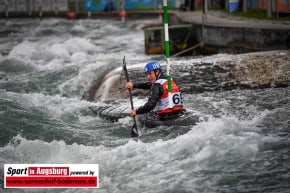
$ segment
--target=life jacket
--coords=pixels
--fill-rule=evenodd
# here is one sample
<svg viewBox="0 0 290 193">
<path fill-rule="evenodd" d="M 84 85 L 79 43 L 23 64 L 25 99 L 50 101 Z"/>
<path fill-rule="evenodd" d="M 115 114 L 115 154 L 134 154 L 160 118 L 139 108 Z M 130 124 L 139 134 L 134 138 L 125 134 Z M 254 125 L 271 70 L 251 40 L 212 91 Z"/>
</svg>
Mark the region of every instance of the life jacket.
<svg viewBox="0 0 290 193">
<path fill-rule="evenodd" d="M 172 93 L 172 97 L 170 98 L 168 94 L 168 83 L 166 79 L 159 79 L 155 82 L 161 84 L 163 89 L 163 93 L 156 105 L 155 110 L 157 114 L 162 114 L 171 113 L 175 111 L 179 111 L 183 109 L 183 106 L 181 94 L 180 90 L 176 84 L 173 80 L 171 81 Z M 172 108 L 170 108 L 169 104 L 169 100 L 172 100 L 172 104 L 173 104 Z"/>
</svg>

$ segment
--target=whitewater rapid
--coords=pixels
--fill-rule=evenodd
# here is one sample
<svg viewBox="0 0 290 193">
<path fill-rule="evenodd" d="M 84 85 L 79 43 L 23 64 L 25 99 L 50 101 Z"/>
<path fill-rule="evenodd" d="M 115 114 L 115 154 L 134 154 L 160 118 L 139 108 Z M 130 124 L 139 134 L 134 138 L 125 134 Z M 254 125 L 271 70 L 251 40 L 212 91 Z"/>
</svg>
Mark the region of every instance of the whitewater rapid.
<svg viewBox="0 0 290 193">
<path fill-rule="evenodd" d="M 128 98 L 120 98 L 114 101 L 88 101 L 82 99 L 95 82 L 102 81 L 107 74 L 121 66 L 125 54 L 128 66 L 136 64 L 141 65 L 150 60 L 159 60 L 164 65 L 164 57 L 159 55 L 148 56 L 144 54 L 144 33 L 142 29 L 144 23 L 155 22 L 157 20 L 143 21 L 128 21 L 126 26 L 118 21 L 104 20 L 74 20 L 56 19 L 34 20 L 26 19 L 12 20 L 0 20 L 1 27 L 0 50 L 0 164 L 24 163 L 29 164 L 100 164 L 100 189 L 1 189 L 5 192 L 92 192 L 111 193 L 124 192 L 169 193 L 184 192 L 188 193 L 203 192 L 289 192 L 290 188 L 289 164 L 290 158 L 289 144 L 290 88 L 270 88 L 250 90 L 243 89 L 207 91 L 200 93 L 184 93 L 186 108 L 209 119 L 189 128 L 171 127 L 161 127 L 151 130 L 144 129 L 144 133 L 139 139 L 130 139 L 131 117 L 125 117 L 113 123 L 98 116 L 90 110 L 90 106 L 99 107 L 113 106 L 127 107 L 128 111 L 130 106 Z M 198 61 L 208 62 L 224 60 L 240 57 L 233 54 L 219 54 L 214 56 L 183 57 L 176 59 L 172 58 L 171 62 L 189 66 Z M 142 96 L 134 96 L 135 106 L 142 105 L 147 99 Z M 3 188 L 3 174 L 0 181 Z M 194 69 L 203 68 L 202 64 Z M 185 80 L 184 84 L 191 84 Z"/>
</svg>

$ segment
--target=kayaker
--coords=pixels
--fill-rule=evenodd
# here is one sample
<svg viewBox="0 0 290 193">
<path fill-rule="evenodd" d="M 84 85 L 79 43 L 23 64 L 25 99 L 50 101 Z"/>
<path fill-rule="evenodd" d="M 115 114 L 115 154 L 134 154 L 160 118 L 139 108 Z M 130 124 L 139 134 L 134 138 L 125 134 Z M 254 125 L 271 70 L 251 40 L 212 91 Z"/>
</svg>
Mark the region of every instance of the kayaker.
<svg viewBox="0 0 290 193">
<path fill-rule="evenodd" d="M 128 82 L 124 85 L 126 89 L 134 89 L 134 88 L 150 90 L 150 94 L 147 102 L 142 106 L 137 109 L 132 110 L 130 113 L 131 116 L 142 114 L 150 115 L 150 119 L 152 119 L 152 116 L 160 120 L 173 118 L 178 117 L 183 110 L 183 106 L 182 101 L 181 92 L 176 83 L 172 80 L 171 84 L 172 86 L 172 96 L 173 97 L 169 98 L 168 93 L 168 86 L 166 77 L 163 75 L 161 65 L 155 61 L 151 61 L 145 65 L 144 71 L 149 82 L 143 83 L 136 83 Z M 173 106 L 170 108 L 169 104 L 169 100 L 173 100 L 172 101 Z"/>
</svg>

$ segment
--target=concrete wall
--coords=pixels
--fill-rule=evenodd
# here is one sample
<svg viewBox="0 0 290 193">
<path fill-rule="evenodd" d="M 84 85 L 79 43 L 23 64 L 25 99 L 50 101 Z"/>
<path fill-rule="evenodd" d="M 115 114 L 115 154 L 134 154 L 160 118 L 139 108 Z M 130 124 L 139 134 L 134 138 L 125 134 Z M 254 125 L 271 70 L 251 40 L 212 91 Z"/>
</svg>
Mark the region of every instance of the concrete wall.
<svg viewBox="0 0 290 193">
<path fill-rule="evenodd" d="M 201 24 L 193 24 L 191 30 L 188 29 L 188 25 L 180 26 L 179 30 L 172 31 L 172 25 L 169 30 L 170 40 L 172 44 L 178 44 L 174 40 L 184 36 L 184 32 L 191 32 L 187 33 L 192 37 L 187 38 L 185 43 L 186 47 L 183 48 L 183 50 L 188 49 L 193 46 L 201 42 L 205 43 L 203 49 L 199 46 L 197 46 L 193 53 L 191 49 L 186 55 L 199 54 L 202 52 L 205 54 L 211 54 L 223 52 L 228 53 L 241 53 L 257 51 L 282 50 L 290 49 L 290 30 L 286 29 L 277 29 L 251 28 L 239 27 L 219 26 L 205 25 L 203 28 Z M 157 27 L 153 28 L 149 28 L 145 30 L 145 53 L 150 54 L 163 54 L 162 39 L 158 38 L 153 40 L 150 39 L 150 36 L 146 36 L 146 32 L 151 31 L 160 32 L 162 37 L 163 31 L 163 27 Z M 182 49 L 174 50 L 172 47 L 171 54 L 176 54 L 182 51 Z M 159 47 L 159 49 L 155 49 L 154 52 L 150 52 L 150 48 L 154 47 Z M 174 26 L 174 28 L 178 29 L 178 26 Z M 206 50 L 211 50 L 211 52 L 207 52 Z"/>
<path fill-rule="evenodd" d="M 253 28 L 237 27 L 215 26 L 209 26 L 211 25 L 204 26 L 203 31 L 201 25 L 194 24 L 193 29 L 197 35 L 196 39 L 200 42 L 200 41 L 204 41 L 205 44 L 220 47 L 227 47 L 232 48 L 239 47 L 247 49 L 251 49 L 259 51 L 265 50 L 290 49 L 290 31 L 286 29 L 273 29 Z"/>
</svg>

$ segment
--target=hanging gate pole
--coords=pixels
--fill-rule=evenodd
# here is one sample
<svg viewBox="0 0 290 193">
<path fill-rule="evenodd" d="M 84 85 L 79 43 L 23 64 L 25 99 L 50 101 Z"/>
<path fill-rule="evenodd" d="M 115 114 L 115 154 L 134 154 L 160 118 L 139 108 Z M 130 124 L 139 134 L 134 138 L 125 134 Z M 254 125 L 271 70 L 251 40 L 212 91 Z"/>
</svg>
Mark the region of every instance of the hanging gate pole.
<svg viewBox="0 0 290 193">
<path fill-rule="evenodd" d="M 172 78 L 170 74 L 170 48 L 169 37 L 168 20 L 168 9 L 167 0 L 164 0 L 163 3 L 163 13 L 164 19 L 163 17 L 164 28 L 164 32 L 165 36 L 164 40 L 165 52 L 167 68 L 167 75 L 168 91 L 168 95 L 169 99 L 173 98 L 172 97 L 172 87 L 171 82 Z M 172 100 L 169 100 L 169 105 L 172 109 L 173 105 L 173 101 Z"/>
</svg>

